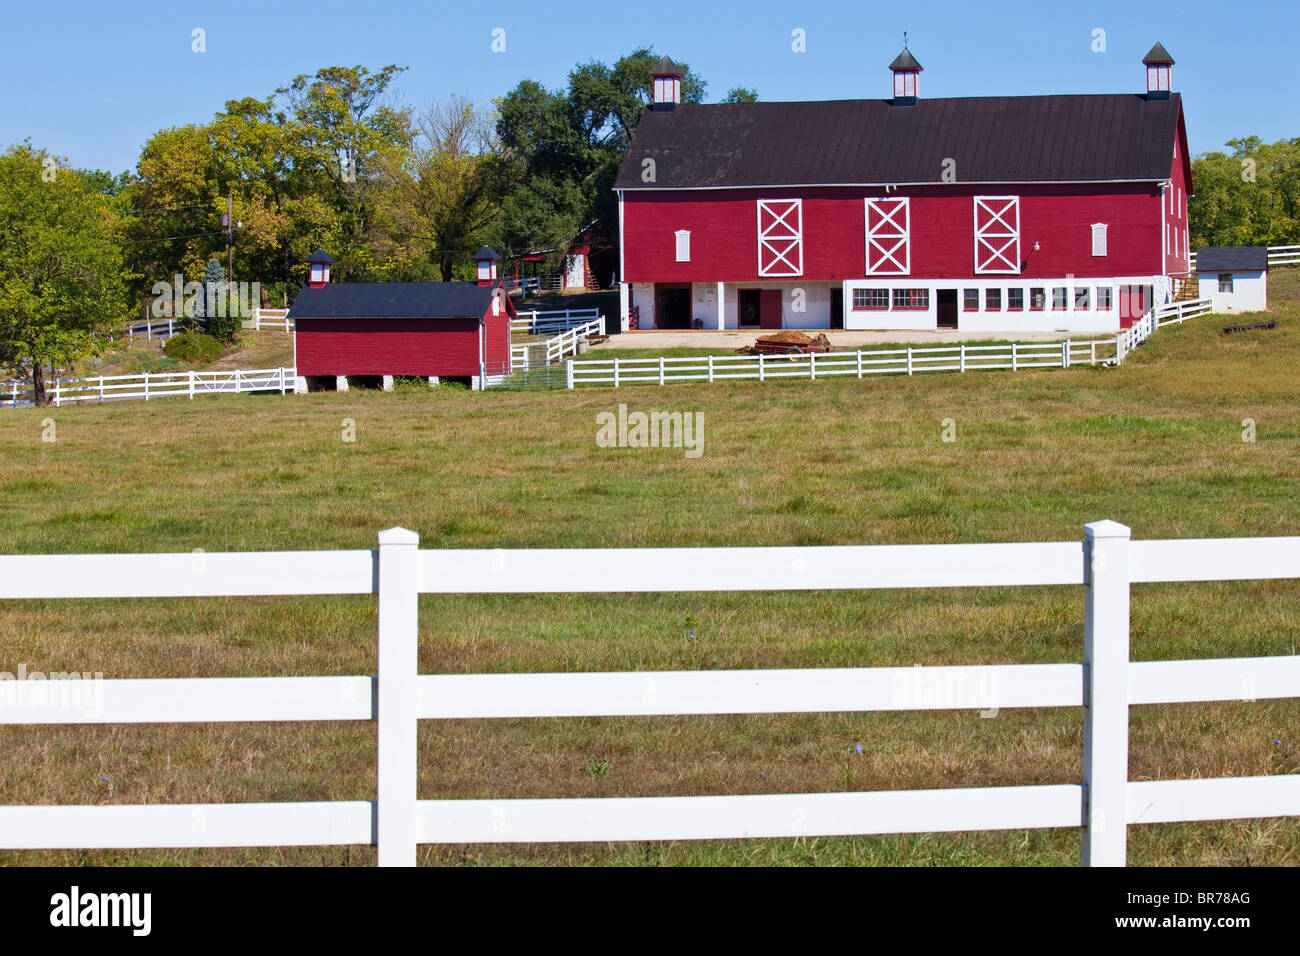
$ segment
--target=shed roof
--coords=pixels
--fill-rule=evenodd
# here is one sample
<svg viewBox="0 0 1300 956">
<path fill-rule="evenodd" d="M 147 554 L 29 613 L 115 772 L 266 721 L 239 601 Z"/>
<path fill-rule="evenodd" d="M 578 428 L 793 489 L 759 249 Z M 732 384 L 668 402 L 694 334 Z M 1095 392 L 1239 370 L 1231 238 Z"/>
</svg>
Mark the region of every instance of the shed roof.
<svg viewBox="0 0 1300 956">
<path fill-rule="evenodd" d="M 480 286 L 472 282 L 422 282 L 400 283 L 383 282 L 379 283 L 331 283 L 319 288 L 303 288 L 288 313 L 293 318 L 481 318 L 487 313 L 494 290 L 500 286 Z"/>
<path fill-rule="evenodd" d="M 1268 271 L 1268 249 L 1263 246 L 1237 246 L 1235 247 L 1207 247 L 1199 248 L 1196 253 L 1196 271 L 1201 272 L 1257 272 Z"/>
<path fill-rule="evenodd" d="M 1169 179 L 1174 140 L 1179 135 L 1181 100 L 1177 92 L 1167 99 L 1150 99 L 1140 94 L 1061 95 L 922 99 L 914 107 L 898 108 L 888 99 L 710 104 L 684 104 L 671 111 L 645 110 L 614 185 L 616 189 L 636 190 L 801 185 L 861 185 L 941 182 L 947 159 L 955 160 L 957 182 L 1019 183 L 1024 182 L 1161 181 Z M 647 185 L 641 178 L 644 158 L 654 158 L 656 181 Z"/>
</svg>

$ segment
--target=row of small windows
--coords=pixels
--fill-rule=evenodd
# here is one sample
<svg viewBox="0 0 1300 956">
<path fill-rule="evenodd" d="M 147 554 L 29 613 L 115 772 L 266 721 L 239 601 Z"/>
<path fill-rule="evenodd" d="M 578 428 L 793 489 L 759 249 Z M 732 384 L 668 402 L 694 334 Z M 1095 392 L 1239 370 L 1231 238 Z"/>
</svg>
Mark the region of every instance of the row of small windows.
<svg viewBox="0 0 1300 956">
<path fill-rule="evenodd" d="M 982 294 L 984 311 L 1002 311 L 1004 307 L 1009 311 L 1025 310 L 1027 290 L 1029 310 L 1046 310 L 1050 292 L 1051 309 L 1055 311 L 1069 311 L 1072 302 L 1074 311 L 1092 311 L 1095 294 L 1095 310 L 1109 311 L 1113 304 L 1113 289 L 1109 287 L 1063 286 L 1051 287 L 967 289 L 963 289 L 963 307 L 965 311 L 980 311 Z M 852 307 L 856 310 L 929 309 L 929 289 L 896 288 L 892 289 L 853 289 Z"/>
</svg>

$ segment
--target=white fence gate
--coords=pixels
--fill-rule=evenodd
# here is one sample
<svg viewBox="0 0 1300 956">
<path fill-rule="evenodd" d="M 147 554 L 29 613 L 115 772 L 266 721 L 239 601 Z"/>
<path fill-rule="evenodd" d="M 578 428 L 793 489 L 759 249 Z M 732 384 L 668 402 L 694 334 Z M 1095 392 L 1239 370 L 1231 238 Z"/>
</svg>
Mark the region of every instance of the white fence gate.
<svg viewBox="0 0 1300 956">
<path fill-rule="evenodd" d="M 1129 707 L 1152 704 L 1300 697 L 1300 656 L 1148 662 L 1129 661 L 1129 596 L 1132 583 L 1300 578 L 1300 538 L 1129 541 L 1129 528 L 1104 520 L 1087 526 L 1083 542 L 895 546 L 550 550 L 419 550 L 417 534 L 397 527 L 380 533 L 377 551 L 297 552 L 182 554 L 0 556 L 0 599 L 372 594 L 378 599 L 378 676 L 105 680 L 94 712 L 72 701 L 73 680 L 39 680 L 39 698 L 19 681 L 0 681 L 0 723 L 19 724 L 376 720 L 378 801 L 172 805 L 0 806 L 0 847 L 16 849 L 254 846 L 377 844 L 379 865 L 413 865 L 418 843 L 510 843 L 716 839 L 1080 827 L 1084 865 L 1124 865 L 1127 827 L 1134 824 L 1300 815 L 1300 775 L 1129 782 L 1128 773 Z M 1083 706 L 1083 772 L 1080 784 L 962 788 L 915 791 L 592 799 L 416 799 L 418 720 L 924 710 Z M 655 672 L 420 675 L 417 669 L 418 594 L 742 591 L 1031 586 L 1084 585 L 1082 662 L 1070 664 Z M 957 688 L 958 693 L 911 693 L 917 687 Z M 992 697 L 960 692 L 962 688 L 997 688 Z"/>
</svg>

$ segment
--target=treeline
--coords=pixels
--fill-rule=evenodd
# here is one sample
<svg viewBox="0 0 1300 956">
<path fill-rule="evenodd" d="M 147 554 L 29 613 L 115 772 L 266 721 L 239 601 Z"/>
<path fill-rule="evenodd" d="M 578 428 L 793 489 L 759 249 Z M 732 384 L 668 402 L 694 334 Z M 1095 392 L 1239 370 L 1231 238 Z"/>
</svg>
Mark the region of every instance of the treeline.
<svg viewBox="0 0 1300 956">
<path fill-rule="evenodd" d="M 1300 243 L 1300 137 L 1266 145 L 1258 136 L 1230 140 L 1226 145 L 1231 152 L 1209 152 L 1194 159 L 1192 165 L 1194 194 L 1189 201 L 1190 238 L 1192 247 L 1251 245 L 1286 245 Z"/>
<path fill-rule="evenodd" d="M 42 370 L 58 369 L 103 345 L 98 333 L 142 316 L 157 283 L 198 282 L 214 277 L 261 284 L 265 304 L 280 305 L 303 284 L 309 252 L 322 246 L 338 259 L 332 273 L 342 281 L 423 281 L 472 277 L 471 253 L 485 243 L 504 255 L 552 249 L 550 267 L 556 269 L 568 243 L 587 225 L 613 242 L 618 232 L 612 182 L 640 115 L 652 96 L 650 71 L 658 56 L 643 47 L 609 65 L 595 61 L 576 66 L 561 91 L 527 80 L 490 104 L 475 104 L 455 95 L 415 108 L 399 104 L 395 84 L 406 67 L 330 67 L 299 76 L 262 98 L 233 99 L 209 121 L 161 130 L 144 144 L 135 170 L 120 175 L 76 168 L 28 142 L 0 154 L 0 368 L 33 378 L 39 395 Z M 684 64 L 683 101 L 702 102 L 707 84 Z M 727 99 L 754 99 L 753 91 L 737 89 Z"/>
</svg>

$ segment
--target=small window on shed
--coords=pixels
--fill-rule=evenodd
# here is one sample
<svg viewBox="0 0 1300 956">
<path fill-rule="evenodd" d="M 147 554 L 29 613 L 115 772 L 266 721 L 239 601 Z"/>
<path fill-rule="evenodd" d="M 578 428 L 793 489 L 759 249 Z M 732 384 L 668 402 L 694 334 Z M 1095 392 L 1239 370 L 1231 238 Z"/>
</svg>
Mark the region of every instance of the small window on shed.
<svg viewBox="0 0 1300 956">
<path fill-rule="evenodd" d="M 1107 255 L 1107 233 L 1108 229 L 1107 224 L 1099 223 L 1091 225 L 1091 241 L 1092 249 L 1091 254 L 1095 257 L 1103 257 Z"/>
<path fill-rule="evenodd" d="M 1233 273 L 1220 273 L 1218 276 L 1218 289 L 1220 293 L 1231 293 L 1234 291 L 1233 284 Z"/>
<path fill-rule="evenodd" d="M 676 262 L 690 262 L 690 230 L 676 230 L 675 236 Z"/>
</svg>

